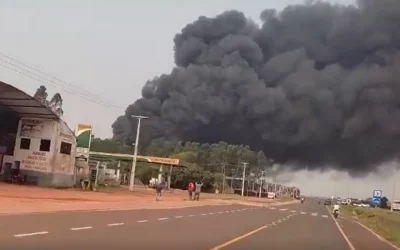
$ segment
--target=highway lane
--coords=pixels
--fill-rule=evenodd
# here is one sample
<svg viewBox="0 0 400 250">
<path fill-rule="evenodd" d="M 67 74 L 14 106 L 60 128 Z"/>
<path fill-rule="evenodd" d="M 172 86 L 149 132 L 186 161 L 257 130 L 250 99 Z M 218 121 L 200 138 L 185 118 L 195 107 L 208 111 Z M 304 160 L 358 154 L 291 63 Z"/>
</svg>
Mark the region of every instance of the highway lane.
<svg viewBox="0 0 400 250">
<path fill-rule="evenodd" d="M 65 229 L 85 227 L 101 227 L 105 225 L 119 223 L 134 223 L 145 220 L 150 221 L 165 217 L 171 218 L 177 216 L 189 216 L 212 212 L 219 212 L 247 208 L 246 206 L 234 205 L 232 206 L 204 206 L 188 208 L 174 209 L 156 209 L 152 210 L 148 209 L 120 211 L 79 211 L 36 214 L 13 215 L 7 216 L 0 216 L 0 232 L 7 231 L 7 234 L 0 234 L 0 240 L 5 237 L 9 237 L 18 234 L 24 234 L 43 231 L 55 233 L 65 231 Z"/>
<path fill-rule="evenodd" d="M 8 250 L 33 249 L 53 250 L 87 249 L 162 249 L 167 248 L 171 249 L 214 250 L 224 249 L 228 250 L 241 249 L 305 249 L 309 250 L 320 249 L 328 250 L 333 249 L 346 250 L 351 249 L 325 206 L 306 202 L 307 203 L 272 207 L 226 206 L 218 206 L 196 207 L 181 209 L 92 212 L 80 212 L 9 216 L 0 216 L 0 248 Z M 364 249 L 359 243 L 365 235 L 358 233 L 359 228 L 353 229 L 346 228 L 345 232 L 351 234 L 351 240 L 355 242 L 356 249 Z M 369 242 L 371 246 L 380 247 L 377 239 Z"/>
<path fill-rule="evenodd" d="M 283 222 L 277 226 L 270 226 L 240 241 L 225 248 L 226 250 L 259 249 L 265 249 L 267 245 L 269 249 L 280 250 L 298 249 L 311 250 L 351 250 L 348 244 L 333 220 L 325 206 L 307 202 L 296 206 L 299 213 Z"/>
<path fill-rule="evenodd" d="M 14 224 L 11 231 L 7 230 L 1 237 L 1 249 L 63 249 L 67 250 L 75 248 L 86 249 L 112 248 L 117 249 L 160 249 L 168 247 L 175 249 L 209 249 L 266 223 L 277 221 L 293 213 L 288 208 L 284 209 L 280 208 L 273 210 L 265 208 L 242 206 L 213 206 L 209 207 L 202 207 L 182 209 L 160 210 L 123 211 L 124 215 L 117 215 L 122 211 L 115 211 L 113 217 L 111 212 L 98 212 L 86 213 L 86 218 L 80 217 L 76 219 L 71 219 L 71 215 L 76 214 L 81 215 L 81 213 L 69 213 L 32 215 L 31 217 L 39 216 L 42 220 L 40 226 L 32 226 L 28 219 L 23 223 Z M 10 218 L 6 220 L 16 219 L 20 216 L 8 216 L 0 219 Z M 38 222 L 38 218 L 32 219 Z"/>
</svg>

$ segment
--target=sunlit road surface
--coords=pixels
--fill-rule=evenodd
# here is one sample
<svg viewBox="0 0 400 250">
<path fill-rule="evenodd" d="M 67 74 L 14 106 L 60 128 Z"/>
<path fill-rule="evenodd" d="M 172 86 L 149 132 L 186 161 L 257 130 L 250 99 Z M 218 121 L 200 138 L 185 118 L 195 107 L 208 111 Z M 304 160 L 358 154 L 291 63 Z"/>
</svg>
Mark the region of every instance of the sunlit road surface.
<svg viewBox="0 0 400 250">
<path fill-rule="evenodd" d="M 222 206 L 197 207 L 181 209 L 91 212 L 64 212 L 47 214 L 0 216 L 0 241 L 2 250 L 39 249 L 43 250 L 100 249 L 169 249 L 182 250 L 255 249 L 279 249 L 336 250 L 365 249 L 394 250 L 390 246 L 380 241 L 377 237 L 360 226 L 356 226 L 340 228 L 323 204 L 310 203 L 272 207 Z M 366 236 L 369 239 L 366 244 L 362 243 Z M 347 233 L 352 237 L 346 237 Z"/>
</svg>

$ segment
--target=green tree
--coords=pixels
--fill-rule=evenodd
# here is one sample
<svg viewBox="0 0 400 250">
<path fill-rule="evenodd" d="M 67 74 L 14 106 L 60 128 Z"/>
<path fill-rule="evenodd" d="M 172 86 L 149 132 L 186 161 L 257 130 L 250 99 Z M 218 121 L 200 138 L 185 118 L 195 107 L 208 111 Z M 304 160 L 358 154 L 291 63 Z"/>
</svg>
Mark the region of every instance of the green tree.
<svg viewBox="0 0 400 250">
<path fill-rule="evenodd" d="M 47 96 L 48 98 L 47 88 L 43 85 L 41 85 L 36 91 L 34 95 L 34 98 L 43 104 L 43 105 L 48 106 Z"/>
<path fill-rule="evenodd" d="M 62 107 L 63 105 L 63 100 L 60 94 L 61 93 L 56 93 L 51 99 L 49 103 L 48 101 L 48 107 L 56 114 L 60 117 L 63 116 L 64 112 Z"/>
</svg>

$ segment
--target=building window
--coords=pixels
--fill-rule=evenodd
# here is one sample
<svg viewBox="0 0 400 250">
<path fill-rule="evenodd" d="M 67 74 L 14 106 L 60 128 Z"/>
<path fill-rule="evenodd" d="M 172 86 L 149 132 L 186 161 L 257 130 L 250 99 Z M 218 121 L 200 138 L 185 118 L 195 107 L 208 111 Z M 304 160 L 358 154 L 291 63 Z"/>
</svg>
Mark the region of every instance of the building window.
<svg viewBox="0 0 400 250">
<path fill-rule="evenodd" d="M 60 152 L 61 154 L 65 154 L 70 155 L 71 153 L 72 144 L 64 142 L 61 142 Z"/>
<path fill-rule="evenodd" d="M 50 151 L 51 140 L 42 139 L 40 142 L 40 149 L 38 150 L 48 152 Z"/>
<path fill-rule="evenodd" d="M 29 150 L 30 148 L 31 139 L 25 138 L 21 138 L 20 143 L 20 149 L 22 149 Z"/>
</svg>

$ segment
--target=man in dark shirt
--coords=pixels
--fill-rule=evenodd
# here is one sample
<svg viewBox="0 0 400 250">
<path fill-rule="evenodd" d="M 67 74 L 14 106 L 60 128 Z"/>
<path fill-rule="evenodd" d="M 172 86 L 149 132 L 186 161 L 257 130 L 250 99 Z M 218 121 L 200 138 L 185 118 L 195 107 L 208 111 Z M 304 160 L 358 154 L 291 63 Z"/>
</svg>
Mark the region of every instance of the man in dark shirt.
<svg viewBox="0 0 400 250">
<path fill-rule="evenodd" d="M 156 201 L 159 201 L 161 197 L 162 191 L 164 187 L 164 182 L 161 182 L 157 184 L 156 187 Z"/>
</svg>

